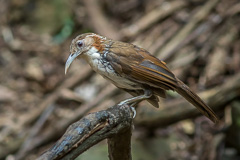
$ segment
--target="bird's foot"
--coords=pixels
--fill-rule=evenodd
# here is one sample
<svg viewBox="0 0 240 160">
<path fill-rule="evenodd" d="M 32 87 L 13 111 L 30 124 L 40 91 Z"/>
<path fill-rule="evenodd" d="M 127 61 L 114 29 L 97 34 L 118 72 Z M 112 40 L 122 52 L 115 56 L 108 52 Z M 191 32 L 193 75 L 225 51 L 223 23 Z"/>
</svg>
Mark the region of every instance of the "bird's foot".
<svg viewBox="0 0 240 160">
<path fill-rule="evenodd" d="M 151 90 L 144 90 L 144 94 L 139 96 L 134 97 L 124 100 L 119 103 L 119 105 L 127 104 L 130 105 L 134 104 L 135 105 L 143 100 L 150 98 L 152 95 L 153 94 Z"/>
<path fill-rule="evenodd" d="M 137 102 L 133 102 L 133 103 L 129 105 L 129 103 L 126 103 L 125 100 L 121 102 L 118 104 L 118 106 L 127 105 L 129 106 L 131 111 L 133 115 L 132 118 L 135 118 L 136 116 L 136 112 L 137 114 L 135 107 L 138 103 Z"/>
<path fill-rule="evenodd" d="M 133 113 L 133 118 L 135 118 L 136 114 L 136 109 L 133 107 L 135 106 L 140 102 L 143 100 L 150 98 L 152 95 L 152 91 L 150 90 L 144 90 L 144 94 L 139 96 L 134 97 L 121 101 L 118 105 L 120 106 L 125 105 L 129 105 L 131 109 L 131 110 Z"/>
<path fill-rule="evenodd" d="M 130 108 L 133 114 L 132 118 L 134 119 L 135 118 L 137 113 L 135 107 L 131 106 L 130 107 Z"/>
</svg>

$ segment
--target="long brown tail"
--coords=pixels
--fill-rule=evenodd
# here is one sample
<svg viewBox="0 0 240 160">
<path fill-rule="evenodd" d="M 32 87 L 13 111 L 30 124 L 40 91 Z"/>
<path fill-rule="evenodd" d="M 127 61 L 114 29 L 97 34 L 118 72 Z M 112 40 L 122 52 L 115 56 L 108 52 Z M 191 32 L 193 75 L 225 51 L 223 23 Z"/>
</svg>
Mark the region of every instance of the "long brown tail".
<svg viewBox="0 0 240 160">
<path fill-rule="evenodd" d="M 203 114 L 206 116 L 215 123 L 217 123 L 219 120 L 217 116 L 214 112 L 200 97 L 195 93 L 186 85 L 180 80 L 178 79 L 177 78 L 179 86 L 178 87 L 176 90 L 176 91 L 192 104 Z"/>
</svg>

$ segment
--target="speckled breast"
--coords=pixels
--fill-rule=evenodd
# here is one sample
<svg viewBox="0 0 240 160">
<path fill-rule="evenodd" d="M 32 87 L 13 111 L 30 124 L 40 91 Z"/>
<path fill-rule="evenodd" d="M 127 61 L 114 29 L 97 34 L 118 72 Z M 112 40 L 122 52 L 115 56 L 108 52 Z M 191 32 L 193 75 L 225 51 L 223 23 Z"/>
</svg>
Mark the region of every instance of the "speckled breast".
<svg viewBox="0 0 240 160">
<path fill-rule="evenodd" d="M 115 71 L 111 65 L 104 57 L 106 55 L 99 53 L 97 49 L 93 47 L 86 53 L 87 62 L 88 61 L 93 70 L 101 75 L 106 79 L 110 80 L 113 84 L 120 88 L 133 90 L 140 89 L 142 88 L 136 88 L 137 84 L 134 82 L 129 80 L 115 72 Z"/>
</svg>

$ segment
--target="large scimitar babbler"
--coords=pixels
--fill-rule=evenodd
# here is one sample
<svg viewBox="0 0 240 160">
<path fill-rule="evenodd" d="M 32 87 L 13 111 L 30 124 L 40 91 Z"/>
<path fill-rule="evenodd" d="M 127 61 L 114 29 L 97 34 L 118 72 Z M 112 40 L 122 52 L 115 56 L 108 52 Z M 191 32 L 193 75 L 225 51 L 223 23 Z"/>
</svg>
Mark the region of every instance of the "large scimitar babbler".
<svg viewBox="0 0 240 160">
<path fill-rule="evenodd" d="M 65 74 L 75 58 L 82 58 L 86 60 L 92 68 L 95 71 L 110 81 L 119 88 L 123 89 L 133 95 L 133 97 L 123 101 L 119 104 L 131 104 L 132 106 L 145 99 L 153 105 L 158 108 L 159 96 L 165 98 L 165 90 L 171 90 L 175 91 L 181 95 L 198 109 L 203 114 L 216 123 L 218 118 L 212 109 L 195 93 L 185 84 L 174 75 L 168 68 L 165 63 L 152 55 L 144 49 L 132 44 L 113 40 L 93 33 L 86 33 L 78 36 L 72 41 L 70 48 L 70 54 L 65 66 Z"/>
</svg>

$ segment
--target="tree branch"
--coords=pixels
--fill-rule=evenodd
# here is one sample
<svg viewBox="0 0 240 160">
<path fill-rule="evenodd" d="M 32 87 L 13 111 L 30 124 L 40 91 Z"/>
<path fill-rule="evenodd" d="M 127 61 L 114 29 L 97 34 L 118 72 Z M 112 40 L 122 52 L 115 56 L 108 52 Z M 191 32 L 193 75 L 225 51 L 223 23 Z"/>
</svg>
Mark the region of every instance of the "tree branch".
<svg viewBox="0 0 240 160">
<path fill-rule="evenodd" d="M 118 133 L 112 137 L 108 138 L 108 142 L 109 158 L 111 160 L 130 160 L 132 159 L 131 154 L 131 142 L 132 128 L 131 126 L 133 125 L 128 125 L 130 126 L 126 126 L 124 131 Z"/>
<path fill-rule="evenodd" d="M 120 105 L 115 105 L 109 109 L 89 114 L 85 116 L 85 117 L 74 123 L 70 126 L 62 137 L 57 141 L 55 145 L 38 158 L 38 160 L 55 159 L 60 159 L 64 160 L 66 159 L 70 160 L 75 158 L 82 153 L 94 145 L 106 138 L 109 138 L 108 142 L 110 148 L 111 146 L 110 153 L 110 157 L 114 158 L 111 160 L 116 160 L 114 155 L 118 155 L 120 159 L 125 159 L 121 157 L 127 155 L 130 157 L 126 160 L 131 160 L 130 146 L 132 117 L 130 107 L 127 105 L 118 106 Z M 128 149 L 118 149 L 123 146 Z M 123 136 L 126 135 L 126 138 Z"/>
</svg>

